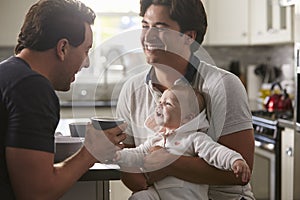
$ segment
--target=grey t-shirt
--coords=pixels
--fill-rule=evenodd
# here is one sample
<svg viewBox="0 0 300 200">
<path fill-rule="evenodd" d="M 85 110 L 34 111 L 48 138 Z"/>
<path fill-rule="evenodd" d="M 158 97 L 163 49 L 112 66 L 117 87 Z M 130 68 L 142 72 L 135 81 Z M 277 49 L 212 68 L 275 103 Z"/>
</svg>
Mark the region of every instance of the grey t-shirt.
<svg viewBox="0 0 300 200">
<path fill-rule="evenodd" d="M 192 87 L 197 89 L 203 92 L 207 106 L 207 113 L 210 125 L 208 132 L 208 135 L 217 141 L 220 136 L 252 128 L 252 120 L 251 113 L 248 102 L 247 94 L 245 89 L 238 77 L 233 74 L 198 60 L 195 66 L 196 70 L 192 70 L 188 71 L 189 75 L 186 75 L 184 79 L 180 79 L 174 83 L 179 84 L 183 81 L 189 81 Z M 160 97 L 162 93 L 155 88 L 151 83 L 155 82 L 153 67 L 150 71 L 146 71 L 134 76 L 125 83 L 120 94 L 117 107 L 117 115 L 123 117 L 129 124 L 127 131 L 128 136 L 126 143 L 138 145 L 143 143 L 151 133 L 144 127 L 144 123 L 147 117 L 153 113 L 155 108 L 155 103 Z"/>
<path fill-rule="evenodd" d="M 186 75 L 182 78 L 177 80 L 174 84 L 180 84 L 180 82 L 187 82 L 193 87 L 204 93 L 207 106 L 207 114 L 210 126 L 207 133 L 215 142 L 221 136 L 248 129 L 253 129 L 252 122 L 251 112 L 249 107 L 247 94 L 245 89 L 238 77 L 231 73 L 199 60 L 196 56 L 192 56 L 190 62 Z M 139 145 L 145 142 L 147 138 L 153 136 L 153 132 L 151 132 L 144 127 L 144 123 L 147 117 L 154 112 L 156 101 L 161 97 L 161 92 L 154 87 L 152 83 L 155 83 L 154 69 L 150 67 L 150 71 L 146 71 L 134 76 L 125 83 L 120 94 L 117 107 L 117 115 L 123 118 L 127 121 L 128 125 L 126 132 L 129 135 L 124 143 Z M 210 198 L 215 199 L 220 195 L 226 199 L 231 199 L 239 194 L 250 199 L 254 199 L 249 184 L 245 186 L 210 186 L 211 194 Z M 236 195 L 230 196 L 230 192 Z"/>
</svg>

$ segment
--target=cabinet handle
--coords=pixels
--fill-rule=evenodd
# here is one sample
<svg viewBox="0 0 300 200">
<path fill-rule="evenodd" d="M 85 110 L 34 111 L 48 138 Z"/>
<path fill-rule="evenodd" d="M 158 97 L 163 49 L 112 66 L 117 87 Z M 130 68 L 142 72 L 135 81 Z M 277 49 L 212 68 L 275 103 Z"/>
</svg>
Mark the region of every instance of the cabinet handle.
<svg viewBox="0 0 300 200">
<path fill-rule="evenodd" d="M 269 28 L 268 33 L 273 34 L 275 34 L 279 32 L 279 30 L 277 29 L 270 29 Z"/>
<path fill-rule="evenodd" d="M 290 157 L 294 156 L 293 155 L 293 151 L 292 147 L 290 147 L 286 149 L 286 154 Z"/>
</svg>

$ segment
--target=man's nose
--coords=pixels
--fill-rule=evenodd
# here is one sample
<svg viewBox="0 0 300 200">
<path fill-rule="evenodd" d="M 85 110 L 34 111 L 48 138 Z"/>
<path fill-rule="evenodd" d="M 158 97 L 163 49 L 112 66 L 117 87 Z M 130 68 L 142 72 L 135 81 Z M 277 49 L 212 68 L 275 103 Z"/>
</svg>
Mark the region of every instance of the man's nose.
<svg viewBox="0 0 300 200">
<path fill-rule="evenodd" d="M 158 102 L 160 103 L 157 103 L 157 109 L 161 109 L 162 107 L 162 102 Z"/>
<path fill-rule="evenodd" d="M 155 38 L 157 37 L 158 33 L 158 29 L 154 27 L 151 27 L 147 29 L 145 33 L 145 39 L 146 41 L 150 41 Z"/>
<path fill-rule="evenodd" d="M 81 68 L 88 68 L 90 64 L 89 56 L 87 56 L 83 62 Z"/>
</svg>

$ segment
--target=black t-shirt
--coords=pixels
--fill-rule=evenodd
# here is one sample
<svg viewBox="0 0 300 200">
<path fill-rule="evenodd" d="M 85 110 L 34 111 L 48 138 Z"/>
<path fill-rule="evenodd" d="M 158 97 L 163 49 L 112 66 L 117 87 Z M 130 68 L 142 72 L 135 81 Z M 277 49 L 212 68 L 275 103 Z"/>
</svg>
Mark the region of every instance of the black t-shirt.
<svg viewBox="0 0 300 200">
<path fill-rule="evenodd" d="M 6 164 L 5 151 L 5 147 L 12 147 L 21 148 L 44 151 L 54 153 L 54 133 L 59 120 L 59 101 L 51 84 L 48 79 L 33 71 L 27 63 L 21 59 L 16 57 L 12 57 L 0 63 L 0 197 L 6 199 L 14 199 L 14 197 L 10 182 Z M 20 170 L 22 170 L 22 166 L 20 166 Z"/>
</svg>

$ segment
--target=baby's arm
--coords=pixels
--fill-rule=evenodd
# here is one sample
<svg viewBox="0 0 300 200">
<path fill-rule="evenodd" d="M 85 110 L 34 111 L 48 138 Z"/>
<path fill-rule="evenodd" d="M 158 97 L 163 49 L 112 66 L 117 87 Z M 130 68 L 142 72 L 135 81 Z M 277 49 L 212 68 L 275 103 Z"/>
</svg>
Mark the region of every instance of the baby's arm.
<svg viewBox="0 0 300 200">
<path fill-rule="evenodd" d="M 120 165 L 120 167 L 142 167 L 145 155 L 151 151 L 152 151 L 158 147 L 152 145 L 154 144 L 154 143 L 162 137 L 155 137 L 150 139 L 149 139 L 142 144 L 137 147 L 133 148 L 125 148 L 121 150 L 116 152 L 114 159 L 114 161 L 115 163 Z"/>
<path fill-rule="evenodd" d="M 212 165 L 218 168 L 228 170 L 232 169 L 235 174 L 237 177 L 240 175 L 242 176 L 242 180 L 243 182 L 247 182 L 249 181 L 251 176 L 251 172 L 249 167 L 246 162 L 239 153 L 220 144 L 212 140 L 208 135 L 204 134 L 198 133 L 194 139 L 195 149 L 197 153 L 198 151 L 198 156 L 202 158 L 211 165 Z"/>
<path fill-rule="evenodd" d="M 232 169 L 236 176 L 237 177 L 239 177 L 240 174 L 242 177 L 242 181 L 244 182 L 248 182 L 250 180 L 251 174 L 250 169 L 245 160 L 241 159 L 236 159 L 238 160 L 235 160 L 232 166 Z"/>
</svg>

